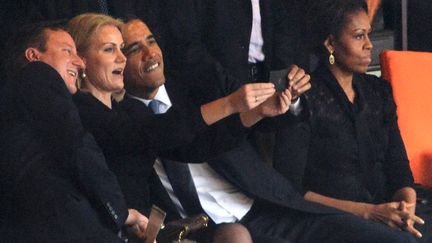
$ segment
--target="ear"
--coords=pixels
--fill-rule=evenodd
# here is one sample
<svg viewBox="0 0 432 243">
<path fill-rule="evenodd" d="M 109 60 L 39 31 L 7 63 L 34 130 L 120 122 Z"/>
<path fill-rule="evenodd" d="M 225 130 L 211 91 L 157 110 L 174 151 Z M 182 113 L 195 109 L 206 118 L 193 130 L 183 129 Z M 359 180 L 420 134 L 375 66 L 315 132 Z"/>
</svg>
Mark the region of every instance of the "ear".
<svg viewBox="0 0 432 243">
<path fill-rule="evenodd" d="M 31 62 L 40 60 L 40 54 L 41 54 L 39 50 L 35 48 L 30 47 L 25 50 L 25 56 L 28 61 Z"/>
<path fill-rule="evenodd" d="M 334 49 L 334 44 L 335 40 L 333 36 L 334 35 L 329 35 L 325 40 L 323 44 L 329 53 L 333 52 L 335 48 Z"/>
<path fill-rule="evenodd" d="M 82 60 L 86 68 L 87 64 L 87 59 L 85 57 L 79 56 Z"/>
</svg>

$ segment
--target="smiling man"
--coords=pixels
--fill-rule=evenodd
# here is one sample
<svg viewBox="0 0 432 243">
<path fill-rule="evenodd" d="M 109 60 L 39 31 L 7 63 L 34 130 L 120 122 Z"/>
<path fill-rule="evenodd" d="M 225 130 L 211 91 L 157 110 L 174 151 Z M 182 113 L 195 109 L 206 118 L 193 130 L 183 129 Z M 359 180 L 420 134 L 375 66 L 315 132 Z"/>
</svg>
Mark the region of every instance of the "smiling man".
<svg viewBox="0 0 432 243">
<path fill-rule="evenodd" d="M 107 167 L 103 154 L 91 135 L 83 130 L 76 106 L 72 102 L 71 94 L 77 92 L 76 83 L 77 75 L 84 66 L 83 61 L 77 56 L 75 44 L 71 37 L 60 25 L 51 23 L 40 23 L 28 26 L 23 26 L 12 40 L 10 71 L 15 71 L 9 76 L 14 78 L 7 83 L 0 96 L 0 150 L 3 154 L 0 158 L 0 185 L 1 191 L 0 234 L 3 242 L 123 242 L 121 229 L 128 225 L 136 235 L 143 237 L 147 224 L 147 218 L 134 209 L 128 209 L 115 176 Z"/>
<path fill-rule="evenodd" d="M 163 90 L 166 79 L 164 73 L 164 65 L 162 52 L 153 35 L 146 24 L 138 20 L 131 20 L 125 27 L 123 31 L 123 37 L 126 44 L 124 51 L 128 58 L 127 63 L 127 67 L 125 71 L 125 81 L 126 89 L 130 94 L 148 99 L 153 99 L 161 86 Z M 142 55 L 139 54 L 143 51 Z"/>
</svg>

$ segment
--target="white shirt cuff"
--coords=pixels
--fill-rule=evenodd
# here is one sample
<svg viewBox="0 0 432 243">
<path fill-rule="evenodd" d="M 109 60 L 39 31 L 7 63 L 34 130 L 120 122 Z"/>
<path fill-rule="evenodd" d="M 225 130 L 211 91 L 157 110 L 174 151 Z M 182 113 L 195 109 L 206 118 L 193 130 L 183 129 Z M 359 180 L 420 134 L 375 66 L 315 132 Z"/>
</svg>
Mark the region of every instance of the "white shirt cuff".
<svg viewBox="0 0 432 243">
<path fill-rule="evenodd" d="M 296 101 L 289 106 L 289 109 L 290 113 L 294 115 L 294 116 L 298 116 L 301 112 L 303 109 L 303 108 L 300 101 L 300 96 Z"/>
</svg>

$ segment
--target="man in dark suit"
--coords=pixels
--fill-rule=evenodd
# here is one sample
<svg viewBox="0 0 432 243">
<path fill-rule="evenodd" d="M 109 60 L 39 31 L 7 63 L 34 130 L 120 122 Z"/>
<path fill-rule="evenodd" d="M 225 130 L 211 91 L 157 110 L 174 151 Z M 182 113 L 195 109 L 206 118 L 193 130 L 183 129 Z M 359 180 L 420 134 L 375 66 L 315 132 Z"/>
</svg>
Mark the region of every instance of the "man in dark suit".
<svg viewBox="0 0 432 243">
<path fill-rule="evenodd" d="M 70 35 L 57 24 L 41 23 L 24 27 L 16 34 L 14 45 L 11 51 L 16 68 L 11 69 L 20 72 L 13 81 L 7 83 L 2 92 L 0 103 L 1 140 L 0 147 L 2 154 L 0 161 L 1 195 L 1 222 L 0 233 L 3 241 L 8 242 L 122 242 L 121 231 L 124 226 L 138 236 L 143 237 L 148 219 L 135 210 L 127 208 L 114 174 L 107 168 L 104 156 L 91 135 L 83 130 L 77 110 L 72 101 L 71 93 L 76 92 L 76 81 L 78 73 L 84 66 L 83 62 L 77 55 L 75 45 Z"/>
<path fill-rule="evenodd" d="M 208 0 L 204 1 L 198 0 L 165 0 L 166 15 L 170 15 L 165 21 L 165 49 L 168 53 L 168 61 L 177 78 L 190 87 L 194 95 L 194 99 L 201 103 L 211 99 L 215 99 L 246 83 L 261 82 L 269 82 L 269 71 L 274 70 L 287 69 L 291 71 L 287 79 L 293 84 L 290 88 L 293 101 L 297 101 L 298 94 L 305 91 L 309 88 L 308 77 L 298 65 L 302 66 L 304 62 L 300 35 L 301 9 L 297 6 L 299 1 L 290 0 L 289 4 L 279 0 L 260 1 L 256 0 L 242 0 L 226 1 Z M 273 133 L 259 126 L 250 133 L 250 140 L 266 161 L 271 163 L 272 157 L 272 142 L 274 137 Z M 296 70 L 301 70 L 302 75 L 295 77 Z"/>
<path fill-rule="evenodd" d="M 262 162 L 253 148 L 246 142 L 241 142 L 239 146 L 219 155 L 203 164 L 189 165 L 191 175 L 195 190 L 191 190 L 185 199 L 177 190 L 177 185 L 169 174 L 178 172 L 177 177 L 184 176 L 178 171 L 170 171 L 163 158 L 154 165 L 157 176 L 151 178 L 153 194 L 152 200 L 168 212 L 169 217 L 184 217 L 197 212 L 206 212 L 215 224 L 235 222 L 243 224 L 250 230 L 251 234 L 259 239 L 265 238 L 269 242 L 275 241 L 328 242 L 409 242 L 411 236 L 398 232 L 394 232 L 383 227 L 378 224 L 368 222 L 326 207 L 304 201 L 301 195 L 297 193 L 289 182 L 267 165 Z M 162 54 L 146 25 L 139 21 L 135 20 L 128 23 L 122 32 L 125 42 L 126 57 L 132 51 L 135 58 L 129 58 L 125 70 L 125 84 L 130 93 L 122 105 L 149 113 L 148 104 L 155 113 L 169 109 L 171 102 L 167 92 L 169 85 L 165 88 L 165 77 L 162 62 Z M 158 100 L 156 109 L 152 104 L 153 100 Z M 199 147 L 199 143 L 192 144 Z M 189 202 L 194 198 L 195 202 Z"/>
<path fill-rule="evenodd" d="M 207 96 L 213 97 L 226 93 L 242 84 L 259 81 L 263 82 L 268 81 L 268 71 L 288 68 L 295 63 L 299 63 L 300 52 L 299 23 L 301 13 L 298 9 L 296 1 L 291 1 L 289 8 L 280 0 L 261 1 L 255 0 L 209 0 L 205 1 L 185 0 L 179 1 L 166 1 L 166 9 L 172 15 L 166 27 L 168 36 L 166 42 L 167 46 L 166 50 L 170 52 L 170 61 L 175 69 L 183 76 L 187 77 L 188 84 L 197 88 Z"/>
</svg>

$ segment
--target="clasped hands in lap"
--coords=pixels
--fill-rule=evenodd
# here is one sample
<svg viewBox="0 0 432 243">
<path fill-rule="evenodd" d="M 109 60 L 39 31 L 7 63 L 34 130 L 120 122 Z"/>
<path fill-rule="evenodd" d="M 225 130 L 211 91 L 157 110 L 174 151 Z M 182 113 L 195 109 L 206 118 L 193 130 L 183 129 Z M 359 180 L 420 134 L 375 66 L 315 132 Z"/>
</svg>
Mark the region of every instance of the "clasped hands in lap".
<svg viewBox="0 0 432 243">
<path fill-rule="evenodd" d="M 415 214 L 415 203 L 408 203 L 404 201 L 399 202 L 391 202 L 379 204 L 369 204 L 365 203 L 365 210 L 363 214 L 363 218 L 372 220 L 380 222 L 385 224 L 392 228 L 399 229 L 406 231 L 413 234 L 417 237 L 422 237 L 422 234 L 413 226 L 416 224 L 424 224 L 424 220 L 419 217 Z"/>
</svg>

